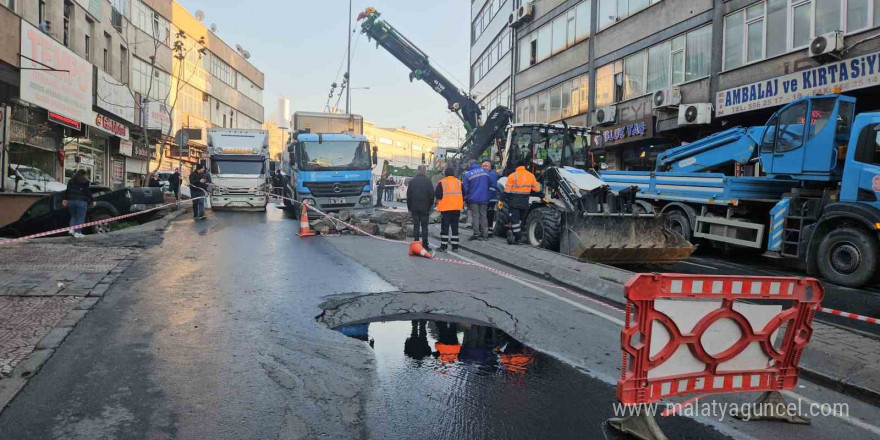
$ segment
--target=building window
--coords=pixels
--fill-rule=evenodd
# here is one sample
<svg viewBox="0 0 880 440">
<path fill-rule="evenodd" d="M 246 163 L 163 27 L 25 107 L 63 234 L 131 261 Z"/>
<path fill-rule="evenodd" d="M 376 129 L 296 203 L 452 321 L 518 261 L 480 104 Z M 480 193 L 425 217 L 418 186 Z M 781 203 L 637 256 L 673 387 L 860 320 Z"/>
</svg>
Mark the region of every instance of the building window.
<svg viewBox="0 0 880 440">
<path fill-rule="evenodd" d="M 517 122 L 527 122 L 550 123 L 588 112 L 589 88 L 588 75 L 582 75 L 562 83 L 551 88 L 518 101 L 516 107 Z"/>
<path fill-rule="evenodd" d="M 49 23 L 47 19 L 46 10 L 46 4 L 45 0 L 39 0 L 38 7 L 38 22 L 40 29 L 44 32 L 49 32 Z"/>
<path fill-rule="evenodd" d="M 641 96 L 647 93 L 645 86 L 645 79 L 647 71 L 647 65 L 644 51 L 641 51 L 624 58 L 624 95 L 623 99 L 626 100 Z"/>
<path fill-rule="evenodd" d="M 170 25 L 167 20 L 149 7 L 140 0 L 132 0 L 131 5 L 131 21 L 134 26 L 151 36 L 155 39 L 164 43 L 167 45 L 170 30 Z"/>
<path fill-rule="evenodd" d="M 472 41 L 476 41 L 485 31 L 494 17 L 502 10 L 502 4 L 506 2 L 503 0 L 489 0 L 483 8 L 473 19 L 473 36 Z M 506 21 L 506 14 L 504 18 Z"/>
<path fill-rule="evenodd" d="M 599 0 L 599 18 L 598 25 L 600 30 L 610 26 L 644 9 L 653 4 L 659 3 L 662 0 Z"/>
<path fill-rule="evenodd" d="M 236 79 L 234 72 L 230 66 L 214 54 L 210 52 L 207 52 L 204 61 L 204 67 L 215 77 L 219 79 L 228 85 L 234 87 L 236 87 L 235 83 Z"/>
<path fill-rule="evenodd" d="M 111 53 L 112 43 L 112 38 L 109 34 L 105 32 L 104 37 L 105 42 L 103 52 L 103 64 L 105 72 L 112 75 L 112 57 Z"/>
<path fill-rule="evenodd" d="M 119 74 L 120 76 L 121 82 L 126 83 L 126 75 L 129 70 L 128 65 L 128 52 L 125 46 L 120 45 L 120 70 Z"/>
<path fill-rule="evenodd" d="M 813 37 L 826 33 L 840 30 L 847 34 L 861 31 L 872 25 L 876 26 L 880 25 L 880 2 L 868 0 L 765 0 L 727 15 L 724 20 L 724 70 L 731 70 L 747 64 L 773 57 L 808 46 Z"/>
<path fill-rule="evenodd" d="M 73 12 L 73 4 L 69 1 L 65 1 L 63 9 L 63 44 L 68 47 L 70 47 L 70 33 L 71 19 Z"/>
<path fill-rule="evenodd" d="M 587 0 L 564 12 L 537 30 L 520 39 L 519 70 L 521 71 L 568 48 L 589 37 L 590 33 L 590 13 L 591 1 Z"/>
<path fill-rule="evenodd" d="M 6 2 L 5 3 L 7 8 L 14 12 L 15 12 L 15 0 L 6 0 Z"/>
<path fill-rule="evenodd" d="M 88 34 L 84 35 L 84 46 L 85 58 L 87 61 L 91 61 L 91 53 L 90 55 L 91 48 L 90 37 Z"/>
<path fill-rule="evenodd" d="M 136 57 L 132 57 L 130 61 L 130 86 L 132 90 L 154 101 L 165 102 L 170 90 L 170 78 L 169 74 L 152 66 L 151 64 Z"/>
</svg>

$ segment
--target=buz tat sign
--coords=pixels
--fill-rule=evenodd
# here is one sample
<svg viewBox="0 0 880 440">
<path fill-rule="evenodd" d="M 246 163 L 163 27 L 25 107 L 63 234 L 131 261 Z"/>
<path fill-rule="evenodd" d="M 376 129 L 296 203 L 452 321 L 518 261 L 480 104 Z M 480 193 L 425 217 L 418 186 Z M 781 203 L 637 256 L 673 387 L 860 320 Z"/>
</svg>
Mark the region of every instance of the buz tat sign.
<svg viewBox="0 0 880 440">
<path fill-rule="evenodd" d="M 724 116 L 769 107 L 783 105 L 803 97 L 836 93 L 870 87 L 880 84 L 880 51 L 850 59 L 824 65 L 770 79 L 720 91 L 716 96 L 716 116 Z"/>
<path fill-rule="evenodd" d="M 601 137 L 605 145 L 612 145 L 625 143 L 651 137 L 653 136 L 653 118 L 646 118 L 641 120 L 631 122 L 627 124 L 605 128 L 601 129 L 598 136 Z M 599 140 L 596 139 L 595 145 L 600 145 Z"/>
</svg>

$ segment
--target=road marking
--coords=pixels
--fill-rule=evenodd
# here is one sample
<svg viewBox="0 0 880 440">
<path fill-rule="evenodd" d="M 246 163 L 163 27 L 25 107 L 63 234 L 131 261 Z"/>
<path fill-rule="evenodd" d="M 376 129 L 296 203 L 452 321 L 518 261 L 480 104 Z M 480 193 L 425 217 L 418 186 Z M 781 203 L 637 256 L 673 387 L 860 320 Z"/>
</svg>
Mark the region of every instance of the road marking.
<svg viewBox="0 0 880 440">
<path fill-rule="evenodd" d="M 495 272 L 491 272 L 539 292 L 578 308 L 586 312 L 602 318 L 608 321 L 623 327 L 625 323 L 620 319 L 586 306 L 576 301 L 564 297 L 543 288 L 534 285 L 528 282 L 503 274 Z M 467 262 L 482 266 L 486 265 L 456 253 L 451 252 L 449 253 Z"/>
<path fill-rule="evenodd" d="M 880 427 L 875 426 L 850 416 L 839 414 L 834 414 L 832 415 L 856 427 L 860 428 L 878 435 L 880 435 Z M 820 404 L 819 402 L 788 390 L 783 390 L 782 393 L 796 399 L 801 399 L 806 402 L 812 404 Z"/>
<path fill-rule="evenodd" d="M 698 264 L 696 263 L 685 261 L 681 261 L 682 264 L 687 264 L 691 265 L 705 268 L 713 270 L 718 270 L 718 268 L 710 266 Z"/>
</svg>

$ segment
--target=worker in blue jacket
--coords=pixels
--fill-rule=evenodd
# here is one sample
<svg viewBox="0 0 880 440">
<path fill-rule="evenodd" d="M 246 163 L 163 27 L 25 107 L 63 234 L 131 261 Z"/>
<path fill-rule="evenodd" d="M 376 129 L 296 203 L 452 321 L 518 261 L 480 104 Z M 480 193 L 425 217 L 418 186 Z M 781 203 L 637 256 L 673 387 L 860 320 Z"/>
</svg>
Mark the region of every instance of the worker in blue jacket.
<svg viewBox="0 0 880 440">
<path fill-rule="evenodd" d="M 487 225 L 489 231 L 493 230 L 495 212 L 495 208 L 499 199 L 497 183 L 499 175 L 492 169 L 492 164 L 488 161 L 484 161 L 482 164 L 482 168 L 486 171 L 489 176 L 489 202 L 487 206 Z"/>
<path fill-rule="evenodd" d="M 473 234 L 469 240 L 488 240 L 488 232 L 487 207 L 490 199 L 490 178 L 488 172 L 479 165 L 476 160 L 469 161 L 469 169 L 465 174 L 463 181 L 463 186 L 464 200 L 467 204 L 473 230 Z"/>
</svg>

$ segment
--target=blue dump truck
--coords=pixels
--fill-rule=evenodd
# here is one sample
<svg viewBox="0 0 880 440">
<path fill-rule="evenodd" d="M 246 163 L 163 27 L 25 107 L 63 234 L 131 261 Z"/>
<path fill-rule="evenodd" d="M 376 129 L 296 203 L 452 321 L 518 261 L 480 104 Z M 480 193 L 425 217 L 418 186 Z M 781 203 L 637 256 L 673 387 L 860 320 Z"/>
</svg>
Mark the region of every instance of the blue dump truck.
<svg viewBox="0 0 880 440">
<path fill-rule="evenodd" d="M 781 108 L 763 127 L 733 128 L 659 154 L 654 171 L 602 171 L 601 176 L 614 190 L 639 186 L 638 199 L 656 212 L 666 214 L 674 231 L 693 241 L 702 241 L 717 245 L 760 249 L 766 256 L 798 261 L 811 273 L 817 273 L 834 284 L 857 287 L 875 280 L 878 264 L 880 215 L 880 112 L 855 114 L 856 100 L 850 96 L 827 95 L 799 99 Z"/>
<path fill-rule="evenodd" d="M 345 209 L 363 209 L 373 206 L 371 171 L 377 160 L 376 149 L 371 150 L 368 140 L 362 133 L 363 125 L 362 117 L 355 115 L 296 112 L 294 116 L 294 131 L 291 141 L 283 155 L 281 168 L 284 184 L 285 208 L 299 210 L 301 202 L 310 205 L 324 212 L 335 212 Z M 317 213 L 309 212 L 309 217 L 318 217 Z"/>
</svg>

